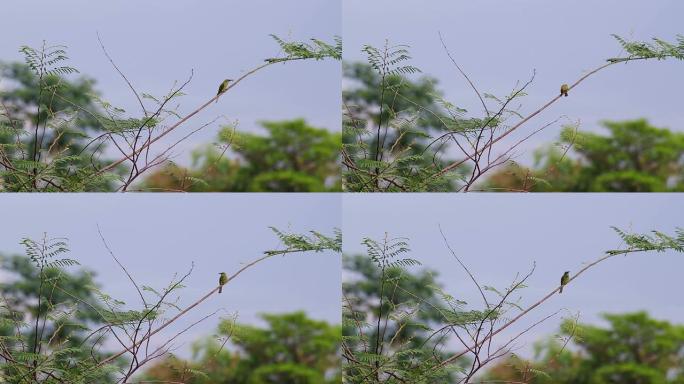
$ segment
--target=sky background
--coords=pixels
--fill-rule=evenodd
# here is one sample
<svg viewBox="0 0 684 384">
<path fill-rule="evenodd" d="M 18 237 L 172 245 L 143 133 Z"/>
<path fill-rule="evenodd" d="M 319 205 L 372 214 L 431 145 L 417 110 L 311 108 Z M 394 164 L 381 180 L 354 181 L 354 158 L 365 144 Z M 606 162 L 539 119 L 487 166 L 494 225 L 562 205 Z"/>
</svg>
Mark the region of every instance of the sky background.
<svg viewBox="0 0 684 384">
<path fill-rule="evenodd" d="M 27 45 L 38 48 L 44 39 L 50 44 L 68 45 L 69 64 L 80 70 L 82 74 L 97 80 L 96 88 L 107 101 L 125 109 L 133 116 L 140 116 L 140 109 L 132 93 L 102 52 L 97 37 L 99 33 L 110 56 L 139 91 L 159 96 L 166 94 L 175 81 L 185 81 L 194 68 L 194 77 L 181 100 L 180 112 L 189 112 L 215 95 L 219 84 L 225 78 L 238 78 L 243 72 L 263 63 L 263 59 L 277 55 L 280 48 L 268 34 L 299 41 L 317 38 L 332 43 L 334 35 L 341 35 L 341 6 L 339 1 L 300 0 L 294 1 L 249 0 L 214 0 L 198 2 L 187 0 L 155 1 L 143 2 L 128 0 L 109 2 L 95 2 L 86 0 L 36 1 L 9 0 L 2 3 L 2 23 L 0 27 L 0 61 L 23 61 L 23 57 L 18 51 L 20 46 Z M 191 138 L 175 150 L 177 162 L 189 159 L 189 151 L 216 138 L 219 122 L 240 121 L 239 129 L 246 131 L 259 131 L 258 121 L 304 118 L 313 126 L 335 130 L 340 130 L 341 67 L 337 60 L 295 62 L 273 66 L 243 81 L 220 99 L 219 103 L 206 109 L 181 130 L 184 134 L 219 116 L 226 117 Z M 182 136 L 179 132 L 174 141 Z"/>
<path fill-rule="evenodd" d="M 480 91 L 502 96 L 509 95 L 517 81 L 526 82 L 536 68 L 536 80 L 528 89 L 528 96 L 521 99 L 523 116 L 537 109 L 557 94 L 562 83 L 572 83 L 588 71 L 605 63 L 605 59 L 619 55 L 621 48 L 610 35 L 617 34 L 629 39 L 646 40 L 656 36 L 675 43 L 676 34 L 684 34 L 680 19 L 684 11 L 684 2 L 673 0 L 642 1 L 638 0 L 623 0 L 555 2 L 540 0 L 505 1 L 423 0 L 345 0 L 343 4 L 344 58 L 349 61 L 366 61 L 361 49 L 365 43 L 381 48 L 387 38 L 391 44 L 408 44 L 413 57 L 411 63 L 439 81 L 438 88 L 444 91 L 447 99 L 457 106 L 467 108 L 473 116 L 482 116 L 479 100 L 449 59 L 440 43 L 438 32 L 442 34 L 449 50 Z M 684 61 L 669 60 L 637 62 L 611 67 L 596 74 L 571 91 L 570 96 L 561 100 L 535 118 L 511 138 L 519 140 L 534 130 L 562 116 L 568 117 L 535 136 L 517 150 L 518 160 L 525 162 L 530 159 L 531 150 L 557 139 L 561 123 L 580 120 L 582 130 L 600 130 L 599 121 L 646 118 L 656 126 L 682 131 L 684 127 L 681 90 L 684 86 Z"/>
<path fill-rule="evenodd" d="M 160 289 L 167 286 L 175 274 L 184 274 L 194 261 L 194 270 L 181 293 L 180 306 L 188 305 L 216 287 L 220 270 L 232 273 L 263 254 L 263 250 L 280 249 L 279 241 L 268 226 L 300 233 L 313 229 L 332 236 L 333 228 L 341 228 L 341 202 L 338 194 L 304 194 L 58 194 L 3 194 L 0 203 L 3 224 L 0 233 L 0 254 L 24 254 L 20 241 L 26 237 L 39 241 L 45 232 L 51 237 L 68 237 L 71 252 L 67 257 L 78 260 L 82 266 L 96 272 L 95 281 L 101 284 L 105 292 L 134 306 L 140 305 L 136 291 L 108 253 L 98 234 L 99 225 L 110 248 L 140 284 Z M 168 336 L 219 308 L 225 309 L 220 315 L 227 316 L 237 311 L 241 322 L 264 325 L 256 319 L 259 313 L 282 313 L 302 310 L 313 318 L 339 325 L 341 314 L 340 309 L 341 263 L 339 254 L 326 252 L 295 254 L 269 259 L 247 270 L 225 287 L 222 294 L 212 296 L 170 331 L 163 331 Z M 198 337 L 213 335 L 219 320 L 215 316 L 182 335 L 177 345 L 184 344 L 180 351 L 187 353 L 190 341 Z"/>
<path fill-rule="evenodd" d="M 525 275 L 536 261 L 536 271 L 528 281 L 528 288 L 521 291 L 523 308 L 535 302 L 557 287 L 564 271 L 569 270 L 573 274 L 588 263 L 602 256 L 604 251 L 619 248 L 621 240 L 610 226 L 641 233 L 656 229 L 672 235 L 676 227 L 684 227 L 684 197 L 680 194 L 472 194 L 466 195 L 440 194 L 346 194 L 343 201 L 344 217 L 344 253 L 364 252 L 361 240 L 366 236 L 380 241 L 386 231 L 390 237 L 408 237 L 412 252 L 407 255 L 422 262 L 424 267 L 438 272 L 438 281 L 444 284 L 447 293 L 472 304 L 471 309 L 481 309 L 481 301 L 477 290 L 445 246 L 439 231 L 440 224 L 450 245 L 481 283 L 502 289 L 508 286 L 518 272 Z M 655 318 L 683 324 L 684 315 L 681 291 L 677 286 L 684 268 L 684 254 L 671 252 L 659 253 L 650 252 L 614 257 L 595 266 L 570 283 L 561 295 L 557 295 L 529 314 L 526 320 L 511 328 L 507 336 L 519 332 L 534 322 L 561 309 L 564 316 L 580 313 L 580 321 L 604 325 L 599 317 L 601 313 L 621 313 L 644 310 Z M 556 334 L 561 317 L 555 317 L 534 329 L 519 341 L 520 352 L 528 355 L 533 342 Z"/>
</svg>

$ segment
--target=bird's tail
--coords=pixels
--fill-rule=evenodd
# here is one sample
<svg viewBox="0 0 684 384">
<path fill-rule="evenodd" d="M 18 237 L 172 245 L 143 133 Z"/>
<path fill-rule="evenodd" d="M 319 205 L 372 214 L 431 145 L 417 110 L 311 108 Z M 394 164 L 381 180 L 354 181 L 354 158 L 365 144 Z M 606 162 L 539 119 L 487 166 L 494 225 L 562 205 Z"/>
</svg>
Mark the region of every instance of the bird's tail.
<svg viewBox="0 0 684 384">
<path fill-rule="evenodd" d="M 559 294 L 563 292 L 563 286 L 561 286 L 559 292 Z"/>
<path fill-rule="evenodd" d="M 219 294 L 222 293 L 222 286 L 220 286 L 218 292 Z"/>
</svg>

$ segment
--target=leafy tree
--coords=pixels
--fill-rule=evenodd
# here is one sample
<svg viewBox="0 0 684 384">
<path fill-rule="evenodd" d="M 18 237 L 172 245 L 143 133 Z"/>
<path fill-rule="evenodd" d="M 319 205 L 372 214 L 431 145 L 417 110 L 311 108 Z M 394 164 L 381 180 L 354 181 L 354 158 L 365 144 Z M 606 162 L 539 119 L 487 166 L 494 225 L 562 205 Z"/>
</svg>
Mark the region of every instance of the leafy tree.
<svg viewBox="0 0 684 384">
<path fill-rule="evenodd" d="M 417 297 L 424 302 L 424 306 L 414 320 L 432 326 L 444 319 L 440 311 L 444 309 L 444 304 L 435 287 L 442 287 L 437 280 L 438 272 L 430 270 L 422 270 L 418 272 L 410 273 L 398 266 L 386 268 L 384 272 L 365 255 L 344 256 L 344 270 L 356 278 L 343 282 L 343 292 L 345 297 L 351 300 L 350 306 L 357 315 L 362 315 L 364 320 L 382 317 L 382 313 L 388 313 L 400 306 L 410 303 L 417 304 Z M 424 344 L 429 334 L 424 326 L 415 326 L 398 322 L 389 324 L 385 331 L 387 339 L 396 336 L 398 343 L 408 342 L 412 347 L 417 348 Z M 386 290 L 382 296 L 382 310 L 380 306 L 380 294 L 384 280 L 385 284 L 389 282 L 397 282 L 400 289 Z M 355 333 L 353 321 L 345 324 L 345 334 L 350 335 Z M 368 336 L 371 341 L 378 340 L 377 329 Z M 349 316 L 353 318 L 354 313 L 348 312 Z M 398 332 L 400 327 L 404 327 L 402 331 Z"/>
<path fill-rule="evenodd" d="M 644 312 L 622 314 L 607 314 L 603 316 L 608 323 L 607 328 L 586 324 L 576 324 L 567 319 L 561 326 L 560 334 L 569 339 L 570 343 L 563 343 L 557 339 L 551 339 L 537 344 L 535 361 L 527 361 L 518 357 L 512 357 L 498 364 L 487 373 L 485 380 L 532 383 L 614 384 L 653 384 L 684 383 L 684 326 L 654 319 Z"/>
<path fill-rule="evenodd" d="M 94 273 L 84 270 L 69 274 L 63 267 L 78 264 L 75 260 L 61 258 L 68 250 L 66 243 L 59 239 L 46 239 L 41 243 L 24 238 L 23 242 L 27 250 L 27 256 L 0 256 L 2 270 L 6 278 L 0 286 L 0 375 L 8 382 L 54 383 L 63 382 L 81 383 L 85 380 L 94 380 L 105 383 L 113 382 L 112 368 L 124 362 L 118 358 L 111 367 L 96 367 L 96 362 L 106 355 L 101 350 L 105 339 L 94 335 L 90 330 L 99 328 L 106 324 L 101 314 L 110 312 L 103 304 L 98 295 L 98 288 L 92 279 Z"/>
<path fill-rule="evenodd" d="M 60 190 L 78 188 L 87 191 L 93 190 L 108 191 L 113 189 L 112 181 L 105 178 L 95 178 L 87 182 L 79 174 L 78 169 L 101 166 L 107 161 L 101 158 L 105 145 L 94 146 L 91 151 L 83 152 L 89 141 L 88 137 L 102 132 L 104 128 L 103 121 L 99 118 L 101 111 L 97 94 L 94 88 L 95 80 L 84 77 L 70 80 L 66 76 L 78 71 L 68 66 L 51 67 L 46 64 L 46 60 L 55 61 L 56 64 L 66 59 L 64 50 L 58 46 L 46 53 L 23 47 L 22 51 L 27 57 L 27 64 L 17 63 L 0 63 L 0 80 L 9 85 L 0 91 L 0 190 L 16 191 L 35 190 Z M 43 55 L 43 64 L 35 61 Z"/>
<path fill-rule="evenodd" d="M 344 383 L 414 383 L 451 382 L 455 377 L 454 368 L 444 369 L 432 369 L 436 362 L 444 361 L 451 353 L 445 348 L 450 335 L 442 327 L 446 321 L 456 320 L 456 316 L 463 313 L 460 308 L 461 303 L 451 307 L 456 302 L 441 291 L 441 286 L 436 280 L 437 272 L 428 270 L 410 272 L 404 268 L 420 264 L 416 260 L 402 257 L 408 250 L 406 241 L 399 239 L 378 242 L 365 238 L 364 243 L 368 248 L 368 255 L 344 256 L 344 269 L 350 275 L 343 284 L 343 356 L 345 360 Z"/>
<path fill-rule="evenodd" d="M 143 380 L 182 381 L 189 384 L 215 383 L 276 384 L 315 384 L 338 383 L 342 380 L 339 363 L 340 328 L 323 321 L 318 321 L 308 318 L 302 311 L 284 314 L 265 314 L 260 317 L 267 323 L 265 328 L 248 325 L 235 324 L 229 320 L 224 320 L 219 326 L 218 335 L 224 338 L 230 338 L 230 344 L 214 338 L 208 338 L 194 345 L 194 360 L 186 361 L 173 356 L 151 367 L 145 374 Z"/>
<path fill-rule="evenodd" d="M 579 192 L 645 192 L 678 191 L 684 190 L 684 134 L 651 126 L 645 119 L 621 122 L 603 122 L 604 127 L 610 132 L 607 136 L 589 132 L 579 132 L 568 126 L 560 135 L 559 144 L 566 149 L 549 147 L 536 151 L 535 166 L 530 169 L 512 164 L 494 174 L 487 180 L 486 188 L 497 190 L 513 190 Z"/>
<path fill-rule="evenodd" d="M 313 192 L 336 191 L 340 189 L 339 166 L 340 135 L 327 130 L 310 126 L 302 119 L 288 121 L 274 122 L 262 122 L 263 128 L 267 131 L 267 135 L 244 133 L 236 133 L 233 127 L 224 127 L 219 136 L 220 147 L 210 146 L 195 152 L 192 169 L 186 169 L 173 164 L 151 175 L 144 183 L 142 188 L 153 190 L 222 191 L 249 192 Z M 234 158 L 225 153 L 231 146 Z"/>
<path fill-rule="evenodd" d="M 416 188 L 447 190 L 454 186 L 442 179 L 430 180 L 427 186 L 410 185 L 411 180 L 418 177 L 421 169 L 433 168 L 447 165 L 446 160 L 442 159 L 446 146 L 440 146 L 433 152 L 426 152 L 432 136 L 450 128 L 444 124 L 458 125 L 468 123 L 456 115 L 437 88 L 437 79 L 425 76 L 413 81 L 408 75 L 420 72 L 418 68 L 402 63 L 410 59 L 406 46 L 386 46 L 382 50 L 366 45 L 363 50 L 368 55 L 368 63 L 343 63 L 343 76 L 350 84 L 343 92 L 343 131 L 345 178 L 345 189 L 352 191 L 368 191 L 386 188 L 392 191 L 409 190 Z"/>
<path fill-rule="evenodd" d="M 87 333 L 78 324 L 92 323 L 96 326 L 101 320 L 97 312 L 103 309 L 92 289 L 95 285 L 92 272 L 82 270 L 76 273 L 65 273 L 57 268 L 46 268 L 42 271 L 24 256 L 15 255 L 2 258 L 2 269 L 10 276 L 9 283 L 5 282 L 0 285 L 0 292 L 6 302 L 7 308 L 12 308 L 15 314 L 23 314 L 28 318 L 44 318 L 47 313 L 61 307 L 64 311 L 69 305 L 77 305 L 78 309 L 72 318 L 57 318 L 47 322 L 41 331 L 46 339 L 52 339 L 54 343 L 66 342 L 73 346 L 82 342 Z M 35 328 L 26 330 L 25 336 L 30 341 L 35 339 L 36 333 Z M 2 334 L 7 337 L 14 332 L 11 328 L 3 328 Z M 40 286 L 45 280 L 52 282 L 59 282 L 59 285 Z M 40 291 L 41 305 L 37 307 Z M 33 343 L 27 346 L 33 348 Z"/>
</svg>

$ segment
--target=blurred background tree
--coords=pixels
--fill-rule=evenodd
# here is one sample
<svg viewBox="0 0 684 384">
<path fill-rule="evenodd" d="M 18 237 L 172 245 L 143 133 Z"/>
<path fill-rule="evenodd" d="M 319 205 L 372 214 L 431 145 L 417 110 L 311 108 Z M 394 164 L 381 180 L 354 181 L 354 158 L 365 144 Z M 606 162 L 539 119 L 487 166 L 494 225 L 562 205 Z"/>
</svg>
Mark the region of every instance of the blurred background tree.
<svg viewBox="0 0 684 384">
<path fill-rule="evenodd" d="M 25 319 L 35 318 L 37 314 L 42 318 L 49 312 L 60 306 L 69 307 L 73 305 L 80 307 L 75 316 L 71 318 L 53 319 L 45 325 L 44 336 L 58 343 L 64 341 L 74 345 L 81 343 L 87 334 L 79 326 L 86 323 L 97 324 L 100 319 L 98 312 L 103 309 L 96 297 L 92 288 L 96 287 L 92 279 L 93 273 L 84 270 L 71 274 L 52 268 L 46 269 L 44 272 L 49 280 L 59 280 L 61 289 L 42 288 L 50 290 L 50 295 L 44 298 L 39 309 L 37 305 L 40 280 L 39 276 L 40 270 L 33 265 L 27 257 L 17 255 L 7 257 L 2 256 L 2 268 L 7 277 L 0 285 L 0 291 L 7 306 L 17 314 L 23 315 Z M 14 333 L 15 329 L 7 328 L 7 324 L 2 324 L 1 331 L 2 335 L 7 336 Z M 32 328 L 27 335 L 29 340 L 33 340 L 36 331 Z"/>
<path fill-rule="evenodd" d="M 392 371 L 412 383 L 435 382 L 451 383 L 457 377 L 455 371 L 431 370 L 430 365 L 420 363 L 424 357 L 430 362 L 441 361 L 454 353 L 446 346 L 450 337 L 437 331 L 444 323 L 446 315 L 460 310 L 449 308 L 437 277 L 437 271 L 424 269 L 417 272 L 410 272 L 398 266 L 381 269 L 366 255 L 344 255 L 343 266 L 348 276 L 343 283 L 344 313 L 343 333 L 345 344 L 345 383 L 373 383 L 378 382 L 399 383 L 404 381 L 396 379 L 376 380 L 376 374 L 370 374 L 362 368 L 364 363 L 372 364 L 377 361 L 380 367 L 379 371 Z M 459 363 L 465 364 L 466 359 L 461 359 Z"/>
<path fill-rule="evenodd" d="M 407 162 L 397 165 L 406 168 L 406 172 L 446 166 L 450 161 L 444 157 L 447 145 L 434 146 L 433 151 L 425 152 L 426 148 L 435 134 L 443 133 L 450 129 L 456 129 L 456 125 L 466 125 L 470 122 L 459 115 L 450 114 L 455 110 L 443 99 L 443 92 L 437 88 L 438 82 L 435 78 L 424 76 L 414 81 L 405 76 L 406 72 L 393 72 L 384 74 L 366 63 L 343 63 L 343 78 L 348 84 L 343 91 L 343 142 L 346 153 L 350 158 L 355 160 L 356 166 L 363 166 L 364 160 L 374 159 L 383 151 L 385 158 L 401 156 L 407 158 Z M 350 191 L 362 191 L 359 184 L 366 184 L 353 172 L 345 172 L 345 181 Z M 432 187 L 442 190 L 452 190 L 456 182 L 446 182 Z M 454 125 L 445 127 L 445 123 Z"/>
<path fill-rule="evenodd" d="M 45 162 L 47 158 L 64 159 L 54 165 L 54 171 L 64 185 L 65 190 L 70 188 L 69 181 L 83 181 L 83 179 L 69 176 L 77 174 L 79 169 L 98 168 L 109 162 L 101 157 L 106 147 L 101 142 L 87 152 L 83 152 L 84 147 L 90 142 L 89 136 L 95 136 L 104 130 L 103 122 L 98 117 L 102 112 L 98 95 L 94 88 L 95 80 L 85 77 L 69 80 L 64 75 L 76 72 L 72 67 L 69 72 L 51 72 L 40 75 L 25 63 L 0 63 L 0 82 L 4 85 L 0 90 L 0 170 L 0 187 L 10 188 L 29 176 L 22 177 L 18 170 L 29 172 L 36 166 L 40 168 L 41 159 Z M 85 191 L 111 191 L 114 187 L 111 179 L 97 178 L 82 186 Z"/>
<path fill-rule="evenodd" d="M 341 331 L 339 326 L 311 319 L 302 312 L 281 314 L 265 314 L 260 317 L 267 323 L 265 327 L 235 324 L 232 320 L 225 320 L 219 325 L 218 337 L 230 337 L 227 344 L 215 338 L 208 338 L 196 343 L 193 348 L 194 359 L 188 361 L 172 356 L 150 367 L 140 380 L 161 381 L 181 381 L 190 384 L 219 383 L 252 384 L 330 384 L 342 382 L 339 355 Z"/>
<path fill-rule="evenodd" d="M 493 366 L 482 379 L 485 382 L 511 382 L 537 384 L 547 383 L 598 384 L 666 384 L 684 383 L 684 326 L 654 319 L 644 312 L 621 314 L 607 314 L 602 317 L 607 321 L 607 328 L 585 324 L 571 324 L 572 320 L 567 320 L 561 327 L 560 336 L 569 338 L 571 342 L 566 346 L 557 339 L 549 339 L 536 345 L 535 359 L 530 361 L 514 356 Z"/>
<path fill-rule="evenodd" d="M 267 121 L 261 123 L 267 134 L 236 133 L 233 127 L 224 127 L 219 136 L 219 147 L 209 146 L 194 152 L 193 166 L 189 169 L 172 164 L 150 175 L 140 188 L 147 190 L 180 190 L 196 192 L 203 191 L 264 192 L 327 192 L 340 190 L 339 160 L 341 135 L 324 129 L 310 126 L 302 119 L 286 121 Z"/>
<path fill-rule="evenodd" d="M 516 164 L 509 164 L 491 175 L 485 183 L 485 189 L 500 190 L 525 190 L 537 192 L 649 192 L 684 191 L 684 133 L 674 132 L 667 129 L 651 126 L 645 119 L 620 122 L 603 122 L 604 127 L 610 132 L 607 136 L 590 132 L 578 132 L 567 126 L 560 135 L 559 143 L 562 148 L 555 146 L 548 146 L 536 151 L 534 165 L 529 168 Z"/>
<path fill-rule="evenodd" d="M 0 254 L 0 264 L 3 280 L 0 284 L 0 345 L 3 351 L 0 355 L 0 369 L 4 378 L 22 376 L 31 377 L 26 369 L 17 369 L 17 362 L 11 359 L 20 357 L 28 362 L 35 358 L 43 365 L 53 365 L 56 371 L 78 361 L 93 361 L 103 359 L 107 353 L 101 350 L 106 339 L 93 337 L 90 330 L 99 328 L 106 324 L 101 314 L 109 312 L 102 304 L 98 296 L 98 287 L 93 280 L 94 272 L 85 270 L 71 273 L 57 267 L 38 268 L 28 257 L 17 255 L 8 256 Z M 91 369 L 90 377 L 104 383 L 114 382 L 114 375 L 107 369 Z M 61 378 L 76 378 L 65 369 Z M 114 363 L 122 364 L 124 359 L 119 359 Z M 85 370 L 89 369 L 85 364 L 81 369 Z M 86 343 L 90 335 L 91 341 Z"/>
</svg>

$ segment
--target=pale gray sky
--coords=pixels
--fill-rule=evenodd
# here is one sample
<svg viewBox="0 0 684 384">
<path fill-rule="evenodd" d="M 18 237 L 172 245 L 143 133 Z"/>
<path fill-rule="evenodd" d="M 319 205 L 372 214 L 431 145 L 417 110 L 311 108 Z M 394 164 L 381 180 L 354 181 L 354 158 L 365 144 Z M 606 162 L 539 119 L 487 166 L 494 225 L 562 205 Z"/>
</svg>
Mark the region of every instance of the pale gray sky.
<svg viewBox="0 0 684 384">
<path fill-rule="evenodd" d="M 345 253 L 363 252 L 360 242 L 364 236 L 380 240 L 386 231 L 390 237 L 408 237 L 412 252 L 408 255 L 422 262 L 424 267 L 438 271 L 438 279 L 455 298 L 468 301 L 474 310 L 481 308 L 479 293 L 444 245 L 438 226 L 442 228 L 451 246 L 482 284 L 504 289 L 518 273 L 525 274 L 536 261 L 536 270 L 522 293 L 522 307 L 533 303 L 558 286 L 561 276 L 565 270 L 575 272 L 588 263 L 602 256 L 605 250 L 619 248 L 620 240 L 610 226 L 642 233 L 656 229 L 673 235 L 675 227 L 684 227 L 684 197 L 680 194 L 472 194 L 468 195 L 440 194 L 346 194 L 343 199 L 344 221 L 343 228 Z M 567 309 L 566 315 L 580 313 L 580 321 L 596 323 L 603 312 L 618 313 L 645 310 L 653 317 L 684 324 L 684 305 L 678 285 L 684 268 L 684 254 L 671 252 L 659 253 L 649 252 L 616 257 L 608 260 L 591 269 L 570 284 L 566 290 L 530 313 L 529 318 L 511 330 L 518 332 L 535 321 L 560 309 Z M 555 318 L 546 322 L 525 336 L 519 344 L 526 353 L 534 341 L 558 331 L 559 319 Z"/>
<path fill-rule="evenodd" d="M 159 96 L 165 94 L 175 81 L 184 81 L 194 68 L 194 79 L 187 89 L 180 110 L 188 113 L 214 95 L 223 78 L 235 78 L 278 53 L 279 48 L 269 34 L 297 40 L 316 38 L 331 42 L 335 35 L 341 35 L 341 5 L 339 1 L 298 0 L 292 1 L 250 0 L 212 0 L 199 2 L 187 0 L 156 1 L 144 2 L 129 0 L 110 2 L 95 2 L 86 0 L 38 1 L 7 0 L 2 3 L 2 22 L 0 26 L 0 61 L 24 60 L 17 50 L 23 45 L 38 47 L 44 39 L 50 44 L 67 44 L 71 64 L 84 74 L 97 80 L 96 88 L 113 104 L 138 114 L 139 108 L 133 95 L 103 54 L 96 37 L 99 33 L 109 53 L 138 90 Z M 252 131 L 258 128 L 257 121 L 305 118 L 311 125 L 332 130 L 340 130 L 341 63 L 336 60 L 296 62 L 268 68 L 240 84 L 213 106 L 194 118 L 183 129 L 184 134 L 218 116 L 225 116 L 224 121 L 240 120 L 240 130 Z M 189 158 L 188 150 L 215 139 L 219 127 L 215 123 L 175 149 L 179 161 Z"/>
<path fill-rule="evenodd" d="M 19 243 L 23 237 L 39 240 L 45 231 L 51 237 L 68 237 L 71 250 L 70 256 L 97 274 L 95 281 L 102 284 L 104 291 L 129 303 L 137 303 L 137 293 L 103 246 L 97 231 L 99 225 L 111 249 L 141 285 L 147 285 L 160 289 L 167 286 L 175 273 L 184 274 L 194 261 L 195 268 L 181 294 L 180 307 L 192 303 L 217 285 L 219 271 L 234 272 L 245 263 L 261 256 L 263 251 L 279 248 L 279 242 L 268 226 L 299 232 L 313 230 L 332 235 L 334 227 L 341 228 L 341 202 L 338 194 L 302 194 L 68 194 L 2 194 L 0 209 L 3 224 L 0 233 L 0 254 L 23 253 L 23 248 Z M 341 264 L 339 254 L 324 252 L 296 254 L 270 259 L 243 273 L 219 295 L 215 295 L 202 304 L 173 330 L 179 330 L 218 308 L 225 309 L 224 316 L 237 311 L 241 322 L 254 323 L 259 313 L 279 313 L 302 310 L 312 317 L 336 324 L 340 322 L 340 306 Z M 182 342 L 214 333 L 218 321 L 215 316 L 182 337 Z"/>
<path fill-rule="evenodd" d="M 455 59 L 481 91 L 501 96 L 508 95 L 518 80 L 525 82 L 536 68 L 536 79 L 523 100 L 522 115 L 534 111 L 558 93 L 561 84 L 573 82 L 585 73 L 620 53 L 620 47 L 610 34 L 641 40 L 657 37 L 674 42 L 677 34 L 684 34 L 680 18 L 684 11 L 684 3 L 676 0 L 660 0 L 652 1 L 626 0 L 551 2 L 542 0 L 506 1 L 424 0 L 345 0 L 343 4 L 344 60 L 355 61 L 366 59 L 360 48 L 366 43 L 380 48 L 386 39 L 395 44 L 408 44 L 413 57 L 412 63 L 440 82 L 438 88 L 444 90 L 448 100 L 471 111 L 474 116 L 481 116 L 479 101 L 443 51 L 438 35 L 440 31 Z M 572 91 L 570 95 L 535 118 L 511 139 L 518 139 L 562 115 L 573 121 L 580 120 L 584 130 L 597 130 L 601 120 L 646 118 L 656 126 L 684 131 L 681 90 L 684 86 L 684 61 L 647 61 L 614 66 L 593 76 Z M 517 151 L 522 159 L 529 159 L 530 150 L 557 138 L 561 124 L 556 124 L 530 140 Z"/>
</svg>

